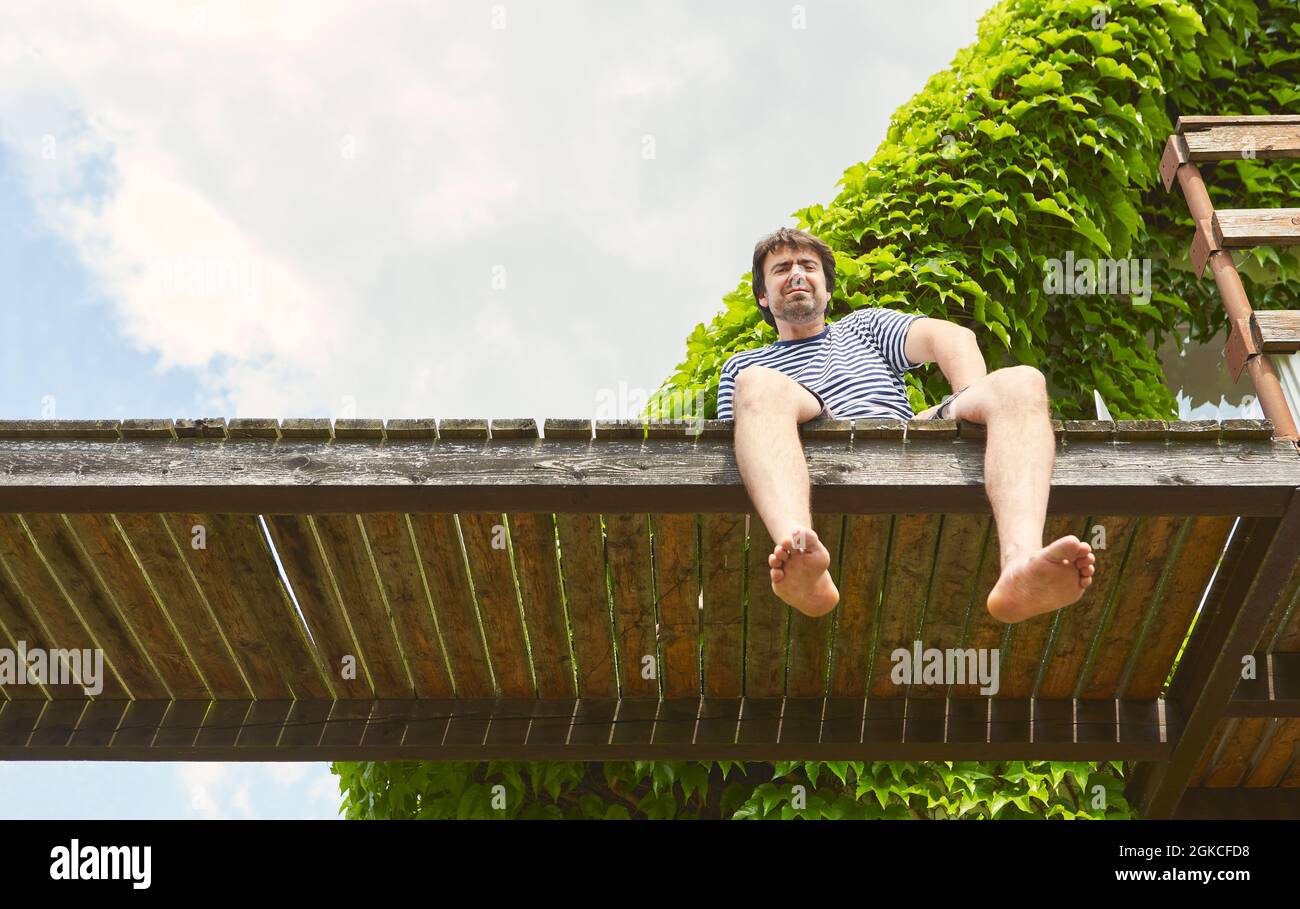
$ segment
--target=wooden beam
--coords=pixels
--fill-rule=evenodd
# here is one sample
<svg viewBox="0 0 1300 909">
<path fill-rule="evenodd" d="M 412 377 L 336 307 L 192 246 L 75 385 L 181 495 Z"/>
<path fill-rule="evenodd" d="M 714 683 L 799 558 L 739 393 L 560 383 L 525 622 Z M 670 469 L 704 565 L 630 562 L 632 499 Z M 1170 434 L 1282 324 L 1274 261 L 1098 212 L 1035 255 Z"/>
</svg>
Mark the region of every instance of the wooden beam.
<svg viewBox="0 0 1300 909">
<path fill-rule="evenodd" d="M 1168 696 L 1187 720 L 1169 761 L 1143 770 L 1128 786 L 1128 798 L 1146 818 L 1166 819 L 1172 816 L 1230 701 L 1241 675 L 1242 656 L 1253 653 L 1263 630 L 1278 603 L 1300 553 L 1300 495 L 1291 494 L 1282 519 L 1261 518 L 1241 522 L 1236 531 L 1242 533 L 1245 546 L 1220 599 L 1206 604 L 1175 672 Z"/>
<path fill-rule="evenodd" d="M 1219 248 L 1246 248 L 1260 245 L 1289 246 L 1300 243 L 1300 208 L 1280 208 L 1276 209 L 1221 209 L 1215 211 L 1212 220 L 1212 228 Z"/>
<path fill-rule="evenodd" d="M 1300 717 L 1300 653 L 1261 652 L 1253 654 L 1256 673 L 1255 679 L 1240 679 L 1225 711 L 1225 716 L 1256 718 L 1285 717 Z"/>
<path fill-rule="evenodd" d="M 1269 118 L 1253 121 L 1242 118 L 1223 118 L 1211 121 L 1207 118 L 1183 118 L 1179 120 L 1180 131 L 1186 142 L 1190 160 L 1195 162 L 1237 159 L 1284 159 L 1300 157 L 1300 118 Z"/>
<path fill-rule="evenodd" d="M 1261 311 L 1253 312 L 1251 318 L 1251 327 L 1257 347 L 1265 354 L 1288 354 L 1300 352 L 1300 309 L 1287 311 Z"/>
<path fill-rule="evenodd" d="M 216 443 L 204 439 L 107 441 L 41 438 L 0 440 L 0 512 L 211 512 L 244 514 L 504 511 L 639 513 L 744 513 L 751 508 L 729 441 L 597 440 L 442 440 L 435 443 L 248 439 Z M 1049 509 L 1053 513 L 1277 515 L 1290 490 L 1300 485 L 1300 460 L 1293 445 L 1262 438 L 1239 438 L 1226 422 L 1217 437 L 1198 442 L 1145 438 L 1151 430 L 1116 426 L 1109 439 L 1071 438 L 1068 425 L 1060 438 Z M 983 484 L 984 441 L 961 438 L 941 441 L 867 440 L 850 443 L 806 441 L 815 510 L 864 514 L 901 513 L 987 513 Z M 1268 425 L 1259 423 L 1253 435 L 1268 435 Z"/>
<path fill-rule="evenodd" d="M 1168 757 L 1178 729 L 1177 715 L 1159 701 L 997 701 L 987 699 L 899 698 L 873 705 L 863 698 L 632 699 L 497 699 L 285 701 L 96 701 L 0 702 L 0 760 L 291 761 L 316 760 L 625 760 L 629 759 L 732 760 L 1161 760 Z"/>
</svg>

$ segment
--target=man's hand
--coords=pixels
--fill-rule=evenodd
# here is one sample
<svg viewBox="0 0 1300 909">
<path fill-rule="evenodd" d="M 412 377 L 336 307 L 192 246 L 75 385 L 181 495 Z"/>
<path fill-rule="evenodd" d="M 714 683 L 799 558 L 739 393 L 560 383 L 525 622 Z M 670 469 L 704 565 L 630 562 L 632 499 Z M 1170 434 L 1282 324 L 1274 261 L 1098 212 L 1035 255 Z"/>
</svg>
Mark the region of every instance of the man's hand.
<svg viewBox="0 0 1300 909">
<path fill-rule="evenodd" d="M 911 419 L 915 420 L 920 419 L 927 419 L 933 417 L 937 412 L 939 408 L 939 404 L 934 406 L 914 415 Z"/>
</svg>

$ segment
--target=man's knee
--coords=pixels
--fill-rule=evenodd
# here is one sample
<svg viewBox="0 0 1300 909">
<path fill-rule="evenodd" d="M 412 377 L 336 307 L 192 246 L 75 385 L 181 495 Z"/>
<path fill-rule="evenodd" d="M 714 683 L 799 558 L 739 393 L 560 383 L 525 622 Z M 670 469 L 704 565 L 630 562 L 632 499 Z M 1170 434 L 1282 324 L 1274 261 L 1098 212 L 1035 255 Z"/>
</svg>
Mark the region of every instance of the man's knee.
<svg viewBox="0 0 1300 909">
<path fill-rule="evenodd" d="M 755 365 L 747 367 L 738 374 L 736 378 L 733 403 L 735 410 L 751 410 L 757 407 L 775 407 L 788 406 L 792 401 L 791 390 L 795 383 L 781 372 L 772 368 Z"/>
<path fill-rule="evenodd" d="M 998 404 L 1020 410 L 1037 407 L 1047 410 L 1048 400 L 1046 379 L 1040 370 L 1030 365 L 1019 365 L 998 370 L 988 376 L 997 385 L 997 393 L 994 397 Z"/>
</svg>

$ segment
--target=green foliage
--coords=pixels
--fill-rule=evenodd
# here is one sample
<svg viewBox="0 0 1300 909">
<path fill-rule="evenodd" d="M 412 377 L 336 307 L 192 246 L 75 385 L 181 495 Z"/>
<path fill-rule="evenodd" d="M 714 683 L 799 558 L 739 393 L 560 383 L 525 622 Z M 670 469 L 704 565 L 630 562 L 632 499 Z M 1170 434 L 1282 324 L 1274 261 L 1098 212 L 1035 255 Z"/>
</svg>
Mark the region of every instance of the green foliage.
<svg viewBox="0 0 1300 909">
<path fill-rule="evenodd" d="M 1095 0 L 1006 0 L 983 17 L 976 44 L 959 52 L 951 68 L 937 75 L 892 117 L 886 138 L 870 161 L 847 168 L 836 199 L 794 212 L 800 226 L 825 239 L 836 253 L 838 281 L 827 315 L 832 320 L 862 306 L 890 306 L 967 325 L 978 333 L 990 370 L 1017 363 L 1036 365 L 1047 376 L 1057 412 L 1064 418 L 1092 417 L 1092 388 L 1100 390 L 1115 418 L 1173 418 L 1177 410 L 1155 350 L 1185 323 L 1194 341 L 1210 340 L 1225 324 L 1221 304 L 1209 274 L 1197 282 L 1187 259 L 1193 226 L 1180 192 L 1166 193 L 1158 177 L 1158 161 L 1177 114 L 1275 113 L 1293 110 L 1300 99 L 1300 10 L 1293 0 L 1131 0 L 1111 3 L 1103 18 Z M 777 340 L 756 309 L 747 274 L 714 319 L 689 333 L 685 358 L 646 407 L 650 418 L 671 415 L 669 403 L 704 391 L 707 415 L 715 415 L 719 370 L 730 354 Z M 1045 264 L 1069 251 L 1078 259 L 1152 259 L 1153 295 L 1145 305 L 1119 296 L 1046 294 Z M 1201 166 L 1216 205 L 1285 208 L 1300 188 L 1290 163 L 1244 160 Z M 1285 282 L 1300 277 L 1300 261 L 1294 253 L 1262 248 L 1244 257 L 1245 286 L 1256 309 L 1285 308 Z M 912 407 L 918 410 L 936 403 L 949 389 L 936 365 L 906 375 Z"/>
<path fill-rule="evenodd" d="M 736 762 L 467 763 L 461 762 L 335 763 L 344 799 L 341 810 L 350 819 L 714 819 L 756 820 L 815 819 L 900 819 L 1129 818 L 1133 816 L 1124 798 L 1121 764 L 1022 762 L 983 764 L 971 762 L 906 763 L 790 762 L 748 765 Z"/>
</svg>

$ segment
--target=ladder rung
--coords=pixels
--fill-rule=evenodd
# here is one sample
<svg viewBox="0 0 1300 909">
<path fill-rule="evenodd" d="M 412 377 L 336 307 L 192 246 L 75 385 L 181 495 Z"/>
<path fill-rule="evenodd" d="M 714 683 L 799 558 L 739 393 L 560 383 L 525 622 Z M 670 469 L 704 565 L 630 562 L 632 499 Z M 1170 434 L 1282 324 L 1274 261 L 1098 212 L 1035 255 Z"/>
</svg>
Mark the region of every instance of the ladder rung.
<svg viewBox="0 0 1300 909">
<path fill-rule="evenodd" d="M 1263 245 L 1283 246 L 1300 244 L 1300 208 L 1217 210 L 1214 214 L 1212 225 L 1219 246 L 1225 248 L 1241 248 Z"/>
<path fill-rule="evenodd" d="M 1279 159 L 1300 157 L 1300 117 L 1258 118 L 1267 122 L 1249 123 L 1241 122 L 1244 118 L 1222 118 L 1230 122 L 1187 127 L 1187 117 L 1179 121 L 1179 131 L 1186 143 L 1190 161 L 1216 161 L 1242 158 Z M 1198 121 L 1219 118 L 1193 118 Z"/>
<path fill-rule="evenodd" d="M 1300 310 L 1255 311 L 1252 315 L 1252 331 L 1255 336 L 1256 346 L 1265 354 L 1287 354 L 1300 352 Z"/>
</svg>

